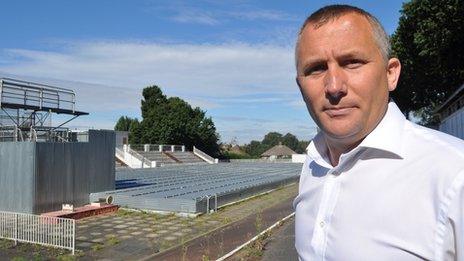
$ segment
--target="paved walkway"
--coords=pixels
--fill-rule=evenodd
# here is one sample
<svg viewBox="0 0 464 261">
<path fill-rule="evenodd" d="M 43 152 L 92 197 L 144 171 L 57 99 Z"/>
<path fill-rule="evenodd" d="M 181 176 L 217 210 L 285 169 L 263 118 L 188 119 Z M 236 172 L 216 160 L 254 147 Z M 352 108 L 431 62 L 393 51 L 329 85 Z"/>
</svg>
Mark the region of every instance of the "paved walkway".
<svg viewBox="0 0 464 261">
<path fill-rule="evenodd" d="M 271 207 L 250 215 L 212 233 L 188 243 L 184 245 L 163 253 L 149 257 L 144 260 L 161 260 L 165 261 L 186 260 L 203 260 L 207 257 L 210 261 L 221 257 L 252 238 L 263 230 L 282 219 L 293 211 L 292 204 L 293 198 L 289 198 Z"/>
<path fill-rule="evenodd" d="M 261 261 L 290 260 L 298 260 L 298 256 L 294 246 L 295 240 L 295 231 L 294 229 L 295 225 L 294 218 L 290 219 L 292 220 L 287 221 L 284 225 L 274 232 L 270 238 L 270 242 L 266 244 L 264 253 Z"/>
<path fill-rule="evenodd" d="M 78 260 L 206 260 L 212 260 L 225 254 L 248 240 L 258 233 L 292 212 L 291 202 L 297 193 L 298 185 L 293 184 L 268 193 L 224 208 L 213 214 L 207 214 L 194 218 L 180 217 L 173 214 L 167 215 L 139 212 L 133 212 L 121 210 L 116 213 L 82 219 L 76 222 L 76 244 Z M 22 258 L 26 260 L 56 260 L 59 255 L 68 255 L 69 251 L 48 248 L 30 244 L 21 244 L 15 248 L 11 241 L 0 241 L 0 260 L 10 260 L 14 258 Z"/>
<path fill-rule="evenodd" d="M 157 260 L 165 260 L 155 255 L 178 246 L 174 252 L 182 252 L 184 257 L 188 256 L 187 260 L 201 260 L 203 255 L 210 256 L 215 258 L 230 251 L 226 243 L 233 237 L 228 234 L 234 231 L 221 229 L 247 217 L 251 220 L 248 225 L 253 229 L 248 228 L 245 237 L 249 239 L 256 234 L 255 221 L 257 213 L 261 213 L 260 229 L 264 229 L 273 223 L 276 218 L 281 218 L 291 213 L 291 203 L 297 192 L 297 185 L 294 184 L 266 194 L 222 209 L 216 213 L 202 215 L 195 218 L 180 217 L 175 215 L 163 215 L 148 213 L 121 211 L 117 214 L 87 218 L 77 222 L 77 230 L 76 247 L 83 252 L 82 260 L 89 260 L 109 258 L 113 260 L 143 259 L 145 257 L 153 257 Z M 222 235 L 225 239 L 222 246 L 218 246 L 221 251 L 208 250 L 210 247 L 201 246 L 202 251 L 194 251 L 195 247 L 191 247 L 186 255 L 181 246 L 186 246 L 185 242 L 202 236 L 214 230 L 219 231 L 223 230 Z M 275 218 L 270 214 L 263 215 L 266 210 L 278 205 L 285 206 L 286 210 L 275 210 Z M 208 244 L 210 236 L 214 238 L 214 235 L 208 235 L 202 244 Z M 233 247 L 237 246 L 246 241 L 238 240 Z M 221 242 L 217 238 L 211 241 Z M 191 258 L 191 255 L 200 258 Z"/>
</svg>

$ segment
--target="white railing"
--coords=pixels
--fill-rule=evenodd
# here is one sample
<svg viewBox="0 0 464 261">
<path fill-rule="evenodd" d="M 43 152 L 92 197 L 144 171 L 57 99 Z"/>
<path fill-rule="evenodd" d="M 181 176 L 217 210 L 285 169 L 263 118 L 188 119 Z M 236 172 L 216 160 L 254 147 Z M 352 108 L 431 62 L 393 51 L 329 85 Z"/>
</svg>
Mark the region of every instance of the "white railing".
<svg viewBox="0 0 464 261">
<path fill-rule="evenodd" d="M 234 163 L 291 163 L 292 161 L 292 159 L 274 159 L 261 158 L 257 159 L 230 159 L 229 162 Z"/>
<path fill-rule="evenodd" d="M 116 158 L 117 156 L 120 160 L 124 160 L 125 157 L 123 149 L 121 149 L 117 147 L 115 148 Z"/>
<path fill-rule="evenodd" d="M 208 155 L 202 151 L 198 149 L 194 146 L 193 147 L 193 153 L 197 156 L 209 163 L 212 164 L 218 163 L 218 160 Z"/>
<path fill-rule="evenodd" d="M 116 147 L 115 151 L 115 155 L 118 159 L 122 161 L 128 166 L 131 168 L 146 168 L 157 167 L 156 162 L 153 162 L 147 159 L 136 151 L 132 149 L 130 145 L 124 145 L 122 151 L 121 148 Z"/>
<path fill-rule="evenodd" d="M 35 215 L 0 211 L 0 238 L 8 239 L 16 242 L 25 242 L 67 249 L 71 250 L 73 255 L 75 251 L 75 220 L 70 219 Z"/>
<path fill-rule="evenodd" d="M 187 151 L 185 145 L 177 145 L 157 144 L 130 144 L 131 148 L 135 150 L 140 151 L 151 152 L 149 151 L 163 152 L 167 151 L 168 152 L 175 152 L 179 151 L 183 152 Z"/>
<path fill-rule="evenodd" d="M 137 159 L 141 162 L 141 166 L 142 168 L 146 166 L 146 167 L 151 168 L 151 161 L 150 161 L 136 151 L 131 149 L 132 148 L 128 148 L 127 152 L 131 155 Z"/>
</svg>

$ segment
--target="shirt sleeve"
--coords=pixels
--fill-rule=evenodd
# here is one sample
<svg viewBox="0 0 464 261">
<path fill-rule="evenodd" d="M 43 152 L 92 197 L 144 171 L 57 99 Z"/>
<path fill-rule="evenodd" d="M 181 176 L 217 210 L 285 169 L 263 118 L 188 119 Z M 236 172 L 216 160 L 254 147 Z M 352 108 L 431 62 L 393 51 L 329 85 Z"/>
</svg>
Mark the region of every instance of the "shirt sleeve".
<svg viewBox="0 0 464 261">
<path fill-rule="evenodd" d="M 464 172 L 461 172 L 458 176 L 454 182 L 454 194 L 449 205 L 447 231 L 444 241 L 445 244 L 444 253 L 445 260 L 451 260 L 464 261 Z"/>
</svg>

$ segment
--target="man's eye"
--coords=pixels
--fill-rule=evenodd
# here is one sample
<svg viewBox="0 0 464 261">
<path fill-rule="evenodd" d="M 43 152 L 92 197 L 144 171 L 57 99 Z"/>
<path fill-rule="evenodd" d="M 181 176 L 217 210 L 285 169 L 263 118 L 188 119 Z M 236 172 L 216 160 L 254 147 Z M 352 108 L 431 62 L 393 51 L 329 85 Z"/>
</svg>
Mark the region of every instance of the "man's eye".
<svg viewBox="0 0 464 261">
<path fill-rule="evenodd" d="M 304 75 L 307 76 L 311 75 L 315 75 L 319 74 L 323 72 L 327 69 L 326 66 L 321 64 L 322 65 L 317 65 L 310 67 L 306 70 L 305 71 Z"/>
<path fill-rule="evenodd" d="M 345 67 L 349 69 L 355 69 L 360 67 L 365 64 L 365 62 L 361 60 L 357 59 L 351 59 L 346 61 L 345 61 L 343 65 Z"/>
</svg>

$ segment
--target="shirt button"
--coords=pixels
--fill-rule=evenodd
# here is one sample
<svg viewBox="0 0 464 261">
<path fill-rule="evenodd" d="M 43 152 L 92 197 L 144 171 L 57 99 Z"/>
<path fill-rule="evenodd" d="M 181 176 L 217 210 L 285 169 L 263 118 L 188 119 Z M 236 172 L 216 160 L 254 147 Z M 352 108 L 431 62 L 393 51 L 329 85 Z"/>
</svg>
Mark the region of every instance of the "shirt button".
<svg viewBox="0 0 464 261">
<path fill-rule="evenodd" d="M 319 224 L 322 229 L 325 225 L 325 222 L 323 221 L 322 220 Z"/>
</svg>

